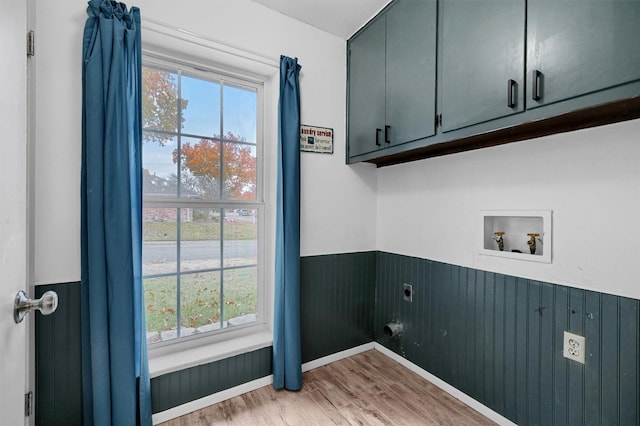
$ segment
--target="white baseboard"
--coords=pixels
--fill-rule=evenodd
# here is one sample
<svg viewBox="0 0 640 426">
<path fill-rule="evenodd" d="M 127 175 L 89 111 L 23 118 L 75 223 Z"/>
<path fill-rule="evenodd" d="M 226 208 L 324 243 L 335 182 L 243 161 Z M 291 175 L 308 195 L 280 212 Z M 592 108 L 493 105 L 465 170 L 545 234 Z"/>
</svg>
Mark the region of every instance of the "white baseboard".
<svg viewBox="0 0 640 426">
<path fill-rule="evenodd" d="M 517 426 L 509 420 L 452 386 L 383 346 L 374 342 L 372 342 L 302 364 L 302 371 L 305 372 L 372 349 L 377 350 L 435 385 L 478 412 L 502 426 Z M 265 377 L 189 402 L 153 415 L 152 420 L 154 425 L 182 416 L 206 407 L 263 387 L 273 384 L 273 375 Z"/>
<path fill-rule="evenodd" d="M 502 426 L 517 426 L 517 425 L 464 393 L 423 369 L 378 343 L 374 343 L 374 349 L 382 353 L 410 370 L 424 378 L 441 389 L 483 415 Z"/>
<path fill-rule="evenodd" d="M 274 376 L 270 375 L 265 377 L 251 381 L 223 391 L 192 401 L 152 415 L 152 422 L 154 425 L 182 416 L 209 406 L 243 394 L 272 384 Z"/>
<path fill-rule="evenodd" d="M 374 349 L 374 341 L 369 343 L 365 344 L 346 350 L 333 354 L 302 364 L 302 372 L 305 372 L 351 356 Z"/>
</svg>

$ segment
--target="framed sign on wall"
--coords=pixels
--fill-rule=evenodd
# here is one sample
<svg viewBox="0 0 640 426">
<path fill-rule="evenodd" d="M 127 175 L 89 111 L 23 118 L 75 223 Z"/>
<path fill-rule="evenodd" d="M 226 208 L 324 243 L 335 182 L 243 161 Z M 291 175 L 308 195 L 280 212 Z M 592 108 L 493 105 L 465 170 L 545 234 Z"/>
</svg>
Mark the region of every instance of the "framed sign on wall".
<svg viewBox="0 0 640 426">
<path fill-rule="evenodd" d="M 332 154 L 333 152 L 333 129 L 328 128 L 304 125 L 301 125 L 300 130 L 300 150 L 304 152 L 310 152 Z"/>
</svg>

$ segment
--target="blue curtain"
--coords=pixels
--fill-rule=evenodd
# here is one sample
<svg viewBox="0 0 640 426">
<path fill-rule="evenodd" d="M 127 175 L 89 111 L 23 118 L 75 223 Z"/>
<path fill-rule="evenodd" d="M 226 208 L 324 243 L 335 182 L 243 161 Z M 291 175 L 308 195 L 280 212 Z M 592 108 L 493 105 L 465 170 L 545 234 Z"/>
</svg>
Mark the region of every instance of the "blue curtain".
<svg viewBox="0 0 640 426">
<path fill-rule="evenodd" d="M 277 196 L 275 276 L 274 334 L 273 339 L 273 365 L 274 387 L 278 389 L 298 390 L 302 388 L 300 324 L 300 151 L 299 147 L 300 135 L 300 108 L 299 75 L 301 66 L 297 63 L 297 59 L 281 56 L 280 65 L 280 94 L 279 98 Z"/>
<path fill-rule="evenodd" d="M 141 273 L 141 131 L 141 49 L 140 16 L 138 7 L 127 10 L 126 4 L 105 0 L 90 0 L 87 11 L 88 15 L 83 36 L 83 74 L 81 206 L 82 355 L 83 411 L 85 425 L 152 425 Z"/>
</svg>

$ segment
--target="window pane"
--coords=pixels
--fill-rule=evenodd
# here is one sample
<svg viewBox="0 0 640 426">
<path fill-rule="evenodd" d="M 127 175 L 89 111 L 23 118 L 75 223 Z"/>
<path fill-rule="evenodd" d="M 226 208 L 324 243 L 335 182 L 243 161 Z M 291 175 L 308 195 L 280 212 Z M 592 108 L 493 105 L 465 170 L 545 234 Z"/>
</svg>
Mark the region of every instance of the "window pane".
<svg viewBox="0 0 640 426">
<path fill-rule="evenodd" d="M 212 137 L 220 134 L 220 83 L 213 82 L 183 75 L 182 80 L 181 93 L 183 101 L 182 109 L 183 119 L 183 133 L 207 137 Z"/>
<path fill-rule="evenodd" d="M 224 198 L 231 199 L 256 200 L 256 195 L 257 175 L 256 146 L 252 145 L 224 142 Z"/>
<path fill-rule="evenodd" d="M 256 321 L 257 309 L 257 267 L 249 267 L 247 268 L 234 269 L 224 271 L 224 318 L 228 326 L 240 325 Z"/>
<path fill-rule="evenodd" d="M 142 124 L 144 129 L 151 129 L 169 132 L 176 132 L 177 128 L 178 114 L 178 78 L 177 74 L 168 71 L 146 67 L 142 67 Z M 157 133 L 144 134 L 145 141 L 153 141 L 161 143 L 171 137 Z"/>
<path fill-rule="evenodd" d="M 143 242 L 142 271 L 144 276 L 154 274 L 177 273 L 177 225 L 178 209 L 174 208 L 153 208 L 147 207 L 143 209 Z"/>
<path fill-rule="evenodd" d="M 181 336 L 186 336 L 188 335 L 216 330 L 220 328 L 220 272 L 208 272 L 182 275 L 181 282 Z"/>
<path fill-rule="evenodd" d="M 152 196 L 177 197 L 177 165 L 173 160 L 174 152 L 177 148 L 176 137 L 166 139 L 161 143 L 155 140 L 144 140 L 142 156 L 143 162 L 143 192 L 144 196 Z M 148 135 L 154 132 L 144 132 L 144 135 Z"/>
<path fill-rule="evenodd" d="M 144 298 L 146 309 L 147 341 L 151 343 L 160 341 L 173 339 L 177 337 L 176 327 L 177 321 L 177 297 L 176 276 L 167 276 L 169 277 L 149 278 L 143 280 L 144 290 Z"/>
<path fill-rule="evenodd" d="M 225 139 L 229 140 L 256 143 L 257 113 L 257 90 L 229 85 L 225 84 L 224 91 L 223 108 L 224 114 L 223 118 Z"/>
<path fill-rule="evenodd" d="M 224 261 L 223 263 L 225 267 L 231 266 L 252 265 L 257 264 L 257 211 L 254 209 L 237 209 L 235 210 L 225 209 L 224 221 L 223 225 L 224 239 L 223 247 L 224 249 Z"/>
<path fill-rule="evenodd" d="M 186 137 L 182 139 L 181 156 L 180 160 L 181 164 L 181 197 L 186 198 L 196 198 L 209 200 L 220 198 L 220 141 L 213 139 L 198 139 Z"/>
<path fill-rule="evenodd" d="M 170 66 L 168 70 L 144 66 L 143 72 L 143 270 L 148 333 L 147 342 L 152 343 L 218 330 L 233 325 L 255 322 L 257 313 L 258 210 L 254 208 L 221 208 L 230 200 L 257 200 L 258 87 L 244 87 L 240 84 L 227 84 L 225 77 L 210 75 L 213 81 L 187 74 Z"/>
<path fill-rule="evenodd" d="M 183 212 L 181 226 L 181 240 L 180 249 L 181 271 L 191 271 L 218 268 L 220 267 L 220 209 L 181 208 Z"/>
</svg>

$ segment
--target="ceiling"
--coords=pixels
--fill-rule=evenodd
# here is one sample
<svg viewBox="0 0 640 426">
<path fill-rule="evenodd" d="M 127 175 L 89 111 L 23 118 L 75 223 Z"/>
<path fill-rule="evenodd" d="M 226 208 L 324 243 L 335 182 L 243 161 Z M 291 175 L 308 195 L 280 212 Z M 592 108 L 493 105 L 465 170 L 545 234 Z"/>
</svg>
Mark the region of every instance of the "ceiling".
<svg viewBox="0 0 640 426">
<path fill-rule="evenodd" d="M 392 0 L 252 0 L 271 9 L 340 37 L 346 40 L 388 4 Z"/>
</svg>

